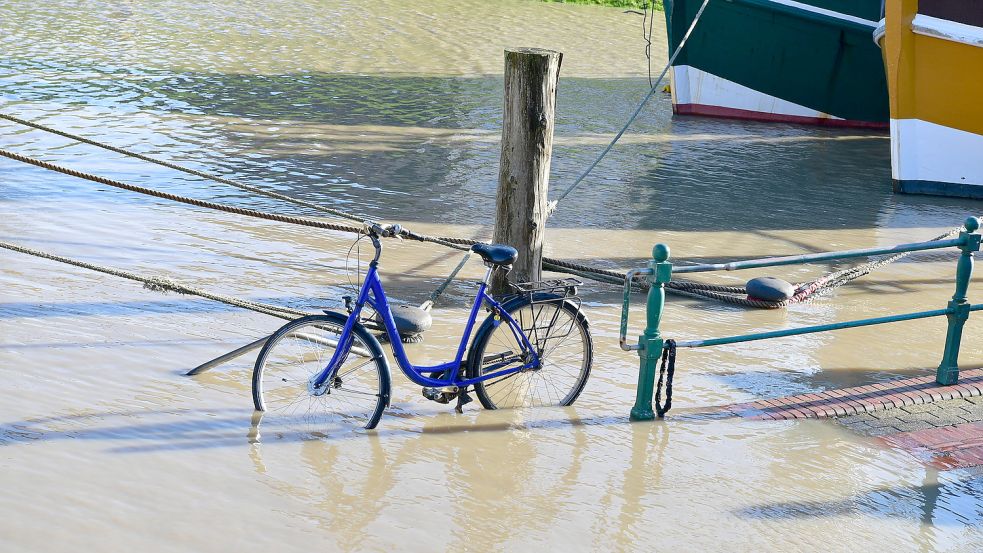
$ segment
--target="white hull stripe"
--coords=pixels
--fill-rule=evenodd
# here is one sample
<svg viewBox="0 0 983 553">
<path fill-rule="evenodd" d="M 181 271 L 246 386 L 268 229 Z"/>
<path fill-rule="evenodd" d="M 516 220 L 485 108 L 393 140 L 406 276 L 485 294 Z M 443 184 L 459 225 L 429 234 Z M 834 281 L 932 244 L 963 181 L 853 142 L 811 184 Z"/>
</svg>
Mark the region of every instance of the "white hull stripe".
<svg viewBox="0 0 983 553">
<path fill-rule="evenodd" d="M 916 119 L 890 119 L 892 170 L 892 176 L 895 180 L 943 182 L 973 185 L 983 185 L 983 158 L 980 154 L 983 150 L 983 136 L 968 132 Z"/>
<path fill-rule="evenodd" d="M 715 75 L 687 65 L 673 66 L 671 73 L 672 83 L 671 90 L 674 104 L 692 104 L 721 107 L 763 113 L 815 118 L 842 119 L 807 107 L 772 96 Z"/>
<path fill-rule="evenodd" d="M 983 47 L 983 28 L 966 24 L 924 15 L 918 13 L 914 18 L 912 24 L 912 31 L 917 34 L 965 44 L 978 47 Z"/>
<path fill-rule="evenodd" d="M 881 45 L 880 41 L 886 33 L 886 19 L 882 19 L 877 26 L 873 32 L 873 41 L 880 49 Z"/>
<path fill-rule="evenodd" d="M 814 6 L 793 0 L 770 0 L 772 3 L 779 4 L 822 15 L 871 27 L 871 29 L 876 27 L 878 22 L 842 13 L 827 9 Z"/>
</svg>

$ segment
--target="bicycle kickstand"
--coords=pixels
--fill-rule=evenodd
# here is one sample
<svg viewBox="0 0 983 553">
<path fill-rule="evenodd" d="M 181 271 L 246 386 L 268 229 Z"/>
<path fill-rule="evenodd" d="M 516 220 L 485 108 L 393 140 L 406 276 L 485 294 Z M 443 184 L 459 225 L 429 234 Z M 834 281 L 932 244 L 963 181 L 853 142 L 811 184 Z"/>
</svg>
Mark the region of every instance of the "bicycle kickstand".
<svg viewBox="0 0 983 553">
<path fill-rule="evenodd" d="M 473 401 L 473 400 L 467 392 L 467 387 L 458 392 L 457 399 L 457 404 L 455 407 L 455 411 L 460 414 L 462 414 L 464 405 L 465 405 Z"/>
</svg>

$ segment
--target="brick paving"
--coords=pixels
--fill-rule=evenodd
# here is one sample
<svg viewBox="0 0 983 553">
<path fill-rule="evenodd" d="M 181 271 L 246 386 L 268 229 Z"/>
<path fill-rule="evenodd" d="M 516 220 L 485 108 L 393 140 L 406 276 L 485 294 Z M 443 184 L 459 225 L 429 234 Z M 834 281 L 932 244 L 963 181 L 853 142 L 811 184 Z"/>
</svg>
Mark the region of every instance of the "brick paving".
<svg viewBox="0 0 983 553">
<path fill-rule="evenodd" d="M 908 451 L 928 464 L 942 470 L 957 468 L 967 468 L 983 465 L 983 422 L 966 422 L 958 425 L 939 427 L 931 427 L 913 431 L 901 432 L 878 438 L 886 445 Z"/>
<path fill-rule="evenodd" d="M 907 451 L 926 464 L 942 470 L 983 466 L 983 369 L 961 371 L 959 383 L 952 386 L 940 386 L 934 383 L 934 375 L 894 380 L 871 385 L 761 400 L 724 406 L 713 410 L 718 414 L 761 420 L 832 418 L 839 424 L 857 433 L 871 437 L 883 445 Z"/>
<path fill-rule="evenodd" d="M 970 397 L 935 402 L 928 404 L 905 406 L 899 408 L 838 418 L 838 423 L 858 433 L 873 437 L 884 445 L 907 451 L 927 464 L 942 470 L 983 466 L 983 397 Z"/>
<path fill-rule="evenodd" d="M 760 400 L 721 407 L 719 412 L 745 418 L 771 420 L 845 417 L 861 414 L 870 414 L 891 409 L 911 407 L 949 400 L 964 400 L 983 396 L 983 369 L 961 371 L 959 382 L 952 386 L 940 386 L 935 383 L 935 375 L 901 379 L 857 387 Z"/>
<path fill-rule="evenodd" d="M 837 422 L 861 434 L 877 437 L 900 433 L 911 432 L 955 426 L 983 421 L 983 397 L 971 397 L 937 402 L 929 404 L 908 406 L 872 413 L 866 413 L 838 418 Z"/>
</svg>

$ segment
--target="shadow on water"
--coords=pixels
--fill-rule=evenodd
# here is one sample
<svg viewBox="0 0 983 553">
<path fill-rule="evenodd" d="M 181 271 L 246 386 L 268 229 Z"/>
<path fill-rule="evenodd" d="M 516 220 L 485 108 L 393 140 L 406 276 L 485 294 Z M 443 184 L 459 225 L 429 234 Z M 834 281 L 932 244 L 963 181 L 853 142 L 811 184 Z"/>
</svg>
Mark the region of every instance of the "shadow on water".
<svg viewBox="0 0 983 553">
<path fill-rule="evenodd" d="M 752 506 L 738 510 L 737 514 L 743 518 L 760 519 L 830 518 L 859 514 L 870 516 L 916 519 L 928 526 L 954 526 L 975 525 L 983 523 L 983 509 L 975 499 L 983 492 L 983 478 L 978 472 L 951 476 L 940 483 L 940 472 L 933 468 L 926 468 L 923 483 L 916 485 L 877 488 L 852 497 L 828 501 L 791 501 Z"/>
<path fill-rule="evenodd" d="M 537 442 L 525 438 L 523 432 L 509 432 L 517 426 L 477 423 L 449 426 L 441 416 L 438 423 L 424 422 L 422 431 L 386 429 L 369 432 L 349 432 L 342 436 L 288 434 L 265 428 L 258 417 L 239 411 L 137 411 L 126 413 L 104 413 L 30 420 L 0 426 L 0 445 L 59 439 L 118 441 L 125 443 L 108 451 L 123 454 L 229 447 L 245 450 L 254 469 L 277 493 L 305 499 L 315 508 L 309 517 L 338 537 L 361 538 L 387 504 L 384 498 L 405 481 L 400 476 L 400 469 L 422 461 L 447 474 L 448 480 L 463 491 L 454 494 L 456 524 L 463 528 L 489 509 L 504 509 L 495 520 L 524 519 L 527 526 L 551 525 L 556 515 L 545 516 L 537 505 L 537 513 L 523 513 L 525 502 L 509 503 L 503 508 L 470 497 L 485 497 L 470 490 L 485 483 L 480 448 L 469 447 L 456 440 L 447 440 L 440 447 L 431 440 L 420 439 L 424 434 L 460 432 L 493 432 L 501 434 L 495 448 L 510 460 L 502 484 L 511 488 L 505 491 L 518 499 L 531 491 L 529 479 L 535 474 Z M 573 492 L 579 482 L 587 436 L 574 425 L 571 455 L 545 477 L 536 478 L 535 489 L 548 485 L 557 498 Z M 96 428 L 87 427 L 104 419 L 150 416 L 182 417 L 180 421 L 148 424 L 125 424 Z M 82 427 L 77 429 L 48 430 L 44 427 L 70 424 Z M 305 482 L 300 475 L 312 475 Z"/>
<path fill-rule="evenodd" d="M 555 411 L 561 415 L 554 417 L 539 416 L 523 421 L 502 421 L 484 412 L 476 413 L 477 420 L 459 420 L 452 415 L 442 414 L 432 417 L 405 411 L 386 413 L 380 427 L 371 431 L 346 428 L 333 431 L 297 431 L 296 427 L 264 424 L 263 413 L 238 409 L 198 410 L 194 409 L 114 411 L 35 418 L 0 424 L 0 446 L 63 440 L 85 440 L 134 443 L 109 449 L 113 453 L 141 453 L 168 450 L 183 450 L 237 447 L 250 443 L 292 443 L 312 440 L 334 442 L 407 436 L 513 432 L 518 430 L 575 428 L 579 427 L 625 425 L 625 417 L 565 417 L 571 408 Z M 418 428 L 386 427 L 385 417 L 420 420 Z M 178 420 L 132 423 L 128 421 L 150 417 L 175 418 Z M 117 424 L 106 424 L 107 421 L 121 421 Z"/>
</svg>

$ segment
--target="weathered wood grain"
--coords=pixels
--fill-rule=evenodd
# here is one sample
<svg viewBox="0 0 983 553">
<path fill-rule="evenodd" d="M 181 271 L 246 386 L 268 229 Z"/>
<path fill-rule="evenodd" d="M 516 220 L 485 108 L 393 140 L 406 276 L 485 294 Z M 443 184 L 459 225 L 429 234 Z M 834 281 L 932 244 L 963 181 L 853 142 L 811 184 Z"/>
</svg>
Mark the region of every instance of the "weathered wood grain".
<svg viewBox="0 0 983 553">
<path fill-rule="evenodd" d="M 500 167 L 496 206 L 496 222 L 493 242 L 511 245 L 518 250 L 518 258 L 514 265 L 511 279 L 515 282 L 541 279 L 543 250 L 547 205 L 548 181 L 553 140 L 557 84 L 562 57 L 560 52 L 530 48 L 519 48 L 505 50 L 505 78 L 503 124 Z M 506 291 L 504 274 L 496 274 L 492 281 L 492 292 L 499 293 Z"/>
</svg>

